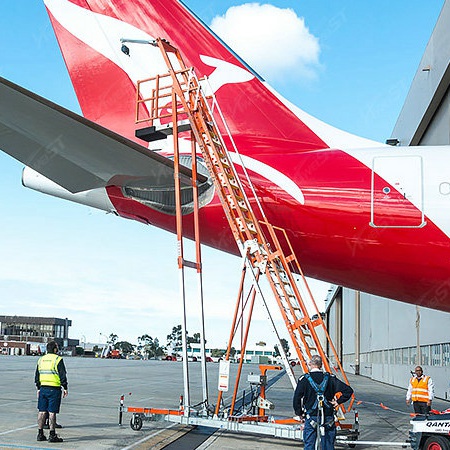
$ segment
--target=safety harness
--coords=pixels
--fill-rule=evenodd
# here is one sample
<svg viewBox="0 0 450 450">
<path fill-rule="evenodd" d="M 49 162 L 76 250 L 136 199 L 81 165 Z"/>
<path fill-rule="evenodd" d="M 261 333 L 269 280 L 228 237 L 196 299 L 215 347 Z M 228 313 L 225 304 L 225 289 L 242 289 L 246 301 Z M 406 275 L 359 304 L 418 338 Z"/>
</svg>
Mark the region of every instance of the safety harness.
<svg viewBox="0 0 450 450">
<path fill-rule="evenodd" d="M 306 417 L 314 428 L 318 428 L 316 435 L 316 448 L 321 449 L 321 437 L 325 435 L 325 426 L 330 426 L 333 424 L 325 423 L 325 407 L 329 408 L 333 408 L 326 398 L 324 394 L 329 381 L 330 375 L 327 371 L 325 373 L 322 381 L 319 386 L 311 377 L 310 373 L 306 373 L 305 377 L 308 381 L 316 393 L 316 399 L 311 409 L 307 411 Z M 317 408 L 317 415 L 316 420 L 311 418 L 311 414 Z M 334 416 L 332 422 L 334 424 Z"/>
</svg>

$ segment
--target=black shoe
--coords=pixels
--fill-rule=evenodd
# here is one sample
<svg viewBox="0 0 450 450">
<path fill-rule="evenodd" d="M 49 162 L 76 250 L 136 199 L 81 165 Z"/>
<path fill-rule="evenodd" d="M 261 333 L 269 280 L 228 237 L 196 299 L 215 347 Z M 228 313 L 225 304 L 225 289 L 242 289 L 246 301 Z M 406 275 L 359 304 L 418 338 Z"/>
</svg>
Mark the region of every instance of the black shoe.
<svg viewBox="0 0 450 450">
<path fill-rule="evenodd" d="M 37 437 L 37 441 L 47 441 L 47 440 L 46 436 L 42 433 L 38 433 Z"/>
<path fill-rule="evenodd" d="M 51 434 L 48 439 L 48 442 L 63 442 L 63 439 L 58 436 L 55 434 Z"/>
<path fill-rule="evenodd" d="M 60 424 L 56 423 L 55 426 L 55 428 L 60 429 L 64 427 Z"/>
</svg>

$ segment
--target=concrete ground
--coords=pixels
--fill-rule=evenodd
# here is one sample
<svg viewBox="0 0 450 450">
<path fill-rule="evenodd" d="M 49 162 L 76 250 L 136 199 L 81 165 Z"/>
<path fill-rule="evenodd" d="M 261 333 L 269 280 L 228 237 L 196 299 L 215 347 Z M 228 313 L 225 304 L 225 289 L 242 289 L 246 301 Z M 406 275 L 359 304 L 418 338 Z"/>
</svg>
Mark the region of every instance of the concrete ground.
<svg viewBox="0 0 450 450">
<path fill-rule="evenodd" d="M 65 427 L 58 432 L 64 439 L 64 443 L 56 444 L 36 441 L 36 393 L 33 381 L 37 358 L 29 357 L 0 356 L 0 449 L 163 449 L 277 449 L 302 447 L 299 442 L 263 436 L 237 434 L 200 427 L 192 432 L 187 433 L 191 428 L 160 421 L 144 423 L 141 431 L 133 431 L 129 425 L 131 414 L 125 412 L 122 426 L 118 426 L 118 410 L 120 395 L 125 394 L 125 406 L 178 408 L 179 396 L 183 393 L 182 362 L 110 360 L 73 358 L 65 358 L 69 379 L 69 395 L 63 402 L 58 421 Z M 381 442 L 404 442 L 408 437 L 410 408 L 405 405 L 405 390 L 369 380 L 363 377 L 349 376 L 356 394 L 362 441 L 377 441 L 379 445 L 358 444 L 357 448 L 377 449 L 402 448 L 393 444 L 382 446 Z M 292 416 L 292 388 L 286 375 L 267 391 L 267 396 L 276 406 L 273 414 L 279 416 Z M 190 363 L 191 405 L 200 401 L 201 379 L 199 363 Z M 218 371 L 218 364 L 208 363 L 208 372 L 210 391 L 210 403 L 216 403 Z M 249 364 L 244 366 L 241 384 L 248 392 L 247 376 L 249 372 L 259 373 L 257 365 Z M 437 400 L 433 405 L 435 409 L 443 410 L 450 407 L 449 402 Z M 238 365 L 231 365 L 232 377 Z M 347 414 L 347 420 L 353 420 L 353 412 Z M 349 448 L 340 443 L 338 448 Z"/>
</svg>

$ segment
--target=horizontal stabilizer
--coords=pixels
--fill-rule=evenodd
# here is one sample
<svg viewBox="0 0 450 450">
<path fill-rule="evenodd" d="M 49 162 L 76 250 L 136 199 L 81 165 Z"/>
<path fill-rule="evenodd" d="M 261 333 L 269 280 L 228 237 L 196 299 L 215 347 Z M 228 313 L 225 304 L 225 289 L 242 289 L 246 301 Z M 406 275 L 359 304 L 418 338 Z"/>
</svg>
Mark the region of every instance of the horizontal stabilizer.
<svg viewBox="0 0 450 450">
<path fill-rule="evenodd" d="M 73 193 L 114 185 L 123 186 L 132 181 L 155 187 L 173 185 L 173 161 L 92 122 L 76 114 L 0 77 L 0 149 L 66 189 Z M 191 170 L 181 166 L 182 183 L 190 184 Z M 200 181 L 206 180 L 205 176 L 198 174 Z"/>
</svg>

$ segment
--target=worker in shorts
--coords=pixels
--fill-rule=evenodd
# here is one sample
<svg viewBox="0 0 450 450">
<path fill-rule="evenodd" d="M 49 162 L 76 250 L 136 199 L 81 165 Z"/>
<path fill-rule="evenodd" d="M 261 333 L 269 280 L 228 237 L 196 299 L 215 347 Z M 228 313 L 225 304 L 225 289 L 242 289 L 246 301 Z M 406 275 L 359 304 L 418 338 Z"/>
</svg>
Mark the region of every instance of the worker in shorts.
<svg viewBox="0 0 450 450">
<path fill-rule="evenodd" d="M 50 431 L 48 439 L 48 442 L 63 442 L 63 439 L 58 436 L 55 431 L 56 425 L 56 415 L 60 411 L 61 397 L 67 397 L 68 393 L 68 386 L 66 369 L 63 360 L 58 354 L 59 349 L 56 341 L 52 341 L 47 344 L 47 353 L 39 359 L 37 365 L 35 373 L 35 383 L 38 390 L 38 430 L 37 441 L 46 441 L 47 439 L 43 430 L 47 414 L 48 414 Z"/>
</svg>

